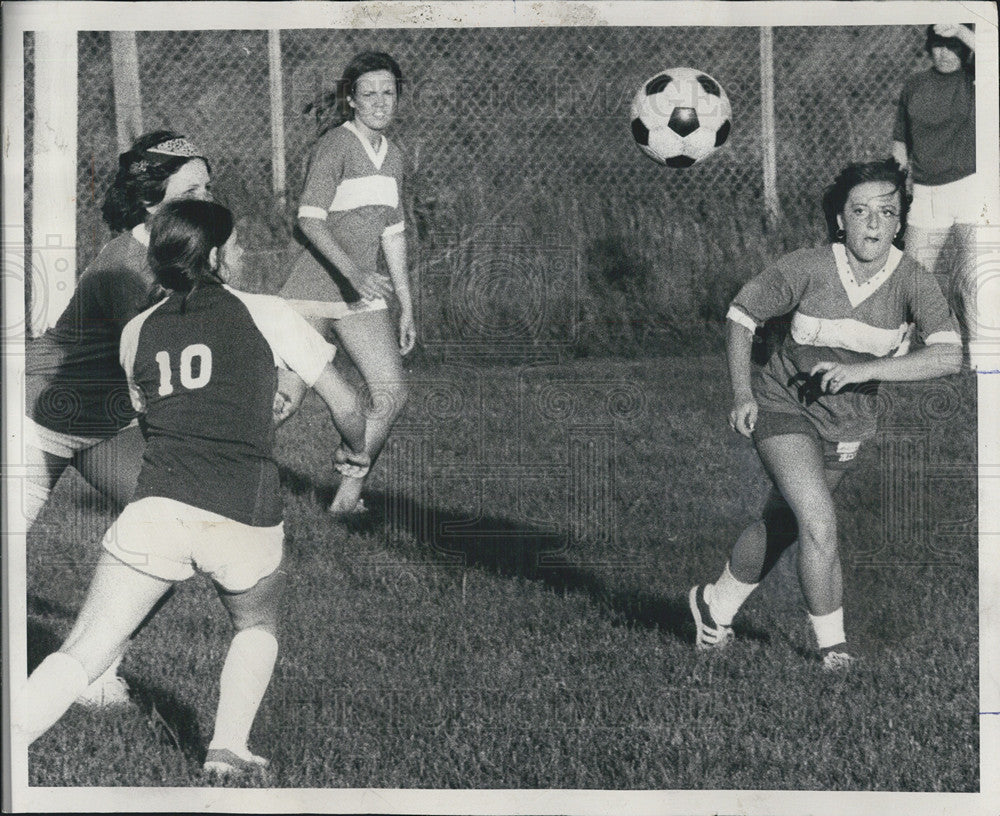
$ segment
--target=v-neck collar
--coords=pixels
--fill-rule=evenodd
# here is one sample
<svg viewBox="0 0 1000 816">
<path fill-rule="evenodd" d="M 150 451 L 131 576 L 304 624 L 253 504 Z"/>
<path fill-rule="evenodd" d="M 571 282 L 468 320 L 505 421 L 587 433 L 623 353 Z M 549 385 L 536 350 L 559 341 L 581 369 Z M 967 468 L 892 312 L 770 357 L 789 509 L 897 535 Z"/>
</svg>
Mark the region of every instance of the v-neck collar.
<svg viewBox="0 0 1000 816">
<path fill-rule="evenodd" d="M 353 121 L 349 120 L 344 123 L 344 127 L 351 131 L 360 141 L 367 155 L 376 169 L 381 169 L 382 164 L 386 156 L 388 147 L 388 141 L 385 135 L 381 133 L 381 141 L 377 152 L 373 147 L 368 139 L 358 130 Z"/>
<path fill-rule="evenodd" d="M 902 252 L 894 246 L 891 247 L 885 264 L 882 269 L 862 283 L 857 282 L 850 267 L 845 246 L 840 243 L 833 243 L 832 249 L 839 278 L 852 307 L 855 308 L 881 287 L 884 282 L 889 279 L 902 258 Z"/>
</svg>

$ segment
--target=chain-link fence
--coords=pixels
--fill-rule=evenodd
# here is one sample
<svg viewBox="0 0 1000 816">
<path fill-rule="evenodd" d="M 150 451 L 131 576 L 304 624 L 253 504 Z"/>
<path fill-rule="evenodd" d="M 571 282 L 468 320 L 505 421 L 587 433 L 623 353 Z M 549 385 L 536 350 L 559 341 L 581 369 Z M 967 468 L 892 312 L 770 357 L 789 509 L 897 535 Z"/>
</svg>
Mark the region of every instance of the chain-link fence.
<svg viewBox="0 0 1000 816">
<path fill-rule="evenodd" d="M 519 202 L 530 201 L 532 211 L 565 212 L 568 201 L 615 200 L 624 208 L 650 201 L 657 211 L 638 220 L 653 230 L 658 220 L 690 218 L 705 221 L 704 206 L 718 214 L 721 202 L 746 212 L 763 212 L 763 151 L 768 138 L 761 126 L 760 28 L 749 27 L 631 28 L 629 27 L 360 30 L 287 30 L 280 32 L 287 184 L 285 201 L 273 188 L 267 31 L 140 32 L 136 35 L 144 130 L 165 127 L 188 134 L 211 158 L 215 193 L 243 218 L 243 240 L 258 250 L 287 248 L 315 123 L 302 109 L 322 91 L 330 89 L 352 55 L 367 48 L 388 51 L 401 63 L 407 84 L 392 134 L 409 160 L 407 200 L 419 228 L 412 244 L 418 257 L 434 228 L 452 227 L 471 197 L 491 201 L 474 214 L 482 220 L 494 208 L 497 223 L 516 221 Z M 905 77 L 923 66 L 923 30 L 912 26 L 776 28 L 772 36 L 778 195 L 785 214 L 805 213 L 823 235 L 817 204 L 822 189 L 846 161 L 889 155 L 896 98 Z M 700 68 L 718 79 L 732 101 L 733 129 L 726 147 L 704 162 L 684 170 L 663 169 L 646 159 L 632 142 L 628 113 L 631 96 L 646 78 L 678 64 Z M 78 263 L 81 270 L 108 237 L 98 209 L 116 167 L 117 141 L 110 37 L 105 31 L 79 33 Z M 259 286 L 273 290 L 281 272 L 259 271 Z M 26 50 L 29 89 L 31 47 Z"/>
</svg>

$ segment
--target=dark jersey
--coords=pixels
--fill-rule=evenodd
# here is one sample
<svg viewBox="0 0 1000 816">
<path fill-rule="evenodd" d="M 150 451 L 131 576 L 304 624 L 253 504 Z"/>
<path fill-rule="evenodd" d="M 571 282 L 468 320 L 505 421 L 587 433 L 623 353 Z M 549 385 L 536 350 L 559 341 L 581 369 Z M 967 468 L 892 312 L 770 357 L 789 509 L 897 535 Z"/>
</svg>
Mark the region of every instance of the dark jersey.
<svg viewBox="0 0 1000 816">
<path fill-rule="evenodd" d="M 909 77 L 904 85 L 898 105 L 893 138 L 907 146 L 914 183 L 933 186 L 949 183 L 974 174 L 976 170 L 976 140 L 975 85 L 969 73 L 961 69 L 945 75 L 933 69 Z"/>
<path fill-rule="evenodd" d="M 272 409 L 276 386 L 275 365 L 285 365 L 312 386 L 335 351 L 296 313 L 278 297 L 242 293 L 225 286 L 206 286 L 186 295 L 175 293 L 130 321 L 122 334 L 121 363 L 128 376 L 133 406 L 144 415 L 140 421 L 147 443 L 134 499 L 155 496 L 170 498 L 254 526 L 274 526 L 282 521 L 277 468 L 272 456 L 274 437 Z"/>
<path fill-rule="evenodd" d="M 129 403 L 126 380 L 118 355 L 120 337 L 125 324 L 147 307 L 154 281 L 146 260 L 146 247 L 130 233 L 125 233 L 108 242 L 81 276 L 70 302 L 54 326 L 28 346 L 26 358 L 26 411 L 39 425 L 57 432 L 82 436 L 111 437 L 136 417 Z"/>
</svg>

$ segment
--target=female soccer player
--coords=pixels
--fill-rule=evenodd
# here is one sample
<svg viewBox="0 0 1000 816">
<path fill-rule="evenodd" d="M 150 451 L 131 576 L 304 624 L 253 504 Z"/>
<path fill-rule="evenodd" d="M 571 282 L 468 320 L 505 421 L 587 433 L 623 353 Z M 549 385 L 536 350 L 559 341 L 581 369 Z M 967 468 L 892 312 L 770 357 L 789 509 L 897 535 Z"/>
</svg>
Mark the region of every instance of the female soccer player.
<svg viewBox="0 0 1000 816">
<path fill-rule="evenodd" d="M 168 203 L 152 218 L 149 262 L 157 282 L 171 294 L 130 321 L 122 333 L 120 359 L 147 444 L 134 497 L 101 542 L 104 548 L 76 624 L 61 649 L 44 660 L 29 679 L 16 713 L 19 732 L 30 743 L 55 723 L 82 690 L 118 656 L 128 636 L 174 582 L 184 581 L 198 570 L 211 577 L 236 629 L 222 672 L 215 728 L 205 764 L 205 770 L 238 774 L 267 764 L 247 749 L 250 728 L 273 671 L 277 651 L 276 626 L 284 576 L 281 566 L 283 545 L 278 470 L 272 455 L 274 434 L 272 412 L 278 362 L 294 371 L 323 398 L 343 439 L 333 458 L 364 470 L 370 461 L 364 451 L 365 421 L 353 389 L 331 368 L 334 349 L 280 298 L 237 292 L 223 283 L 240 269 L 241 255 L 229 210 L 212 202 L 187 200 Z"/>
<path fill-rule="evenodd" d="M 412 351 L 416 338 L 408 272 L 401 191 L 402 155 L 383 133 L 392 122 L 402 84 L 401 68 L 390 55 L 367 51 L 356 56 L 347 67 L 336 89 L 315 106 L 318 120 L 327 125 L 314 148 L 298 213 L 298 225 L 310 244 L 300 252 L 280 293 L 324 335 L 331 327 L 366 381 L 373 404 L 368 418 L 366 450 L 375 461 L 408 397 L 401 357 Z M 365 481 L 342 467 L 343 478 L 330 509 L 334 513 L 351 513 L 364 509 L 359 497 Z M 305 392 L 300 383 L 283 383 L 280 390 L 289 396 L 286 417 L 297 408 Z M 392 325 L 385 298 L 394 291 L 401 309 L 398 327 Z M 379 270 L 377 261 L 380 246 L 386 262 L 388 277 Z"/>
<path fill-rule="evenodd" d="M 145 221 L 166 202 L 180 198 L 210 198 L 210 168 L 207 160 L 183 135 L 161 130 L 142 135 L 127 152 L 120 154 L 117 173 L 101 209 L 106 224 L 119 235 L 106 244 L 79 280 L 71 301 L 54 326 L 28 347 L 26 365 L 25 453 L 29 471 L 24 512 L 29 530 L 63 472 L 72 465 L 84 479 L 121 508 L 131 497 L 139 471 L 144 444 L 129 404 L 125 376 L 118 359 L 120 334 L 127 322 L 148 306 L 154 280 L 146 259 L 148 232 Z M 88 705 L 117 705 L 128 701 L 127 688 L 113 664 L 80 699 Z"/>
<path fill-rule="evenodd" d="M 728 355 L 734 398 L 729 425 L 752 440 L 774 485 L 760 520 L 743 530 L 717 582 L 690 590 L 689 603 L 696 626 L 696 647 L 702 649 L 722 648 L 733 638 L 732 621 L 737 611 L 791 543 L 799 541 L 798 576 L 825 669 L 846 668 L 852 660 L 843 625 L 841 564 L 839 558 L 833 492 L 861 446 L 876 430 L 873 390 L 878 381 L 913 381 L 957 373 L 961 364 L 961 346 L 956 323 L 933 276 L 893 244 L 901 244 L 906 222 L 905 174 L 894 159 L 847 166 L 826 191 L 823 202 L 832 245 L 787 254 L 740 290 L 728 311 Z M 789 336 L 762 369 L 751 372 L 751 349 L 754 331 L 768 319 L 794 311 Z M 924 346 L 906 353 L 907 324 L 914 320 Z"/>
<path fill-rule="evenodd" d="M 933 63 L 932 69 L 908 77 L 899 100 L 893 134 L 893 155 L 909 173 L 913 184 L 907 243 L 909 254 L 934 273 L 946 240 L 954 231 L 958 252 L 955 259 L 954 280 L 957 309 L 967 340 L 974 340 L 975 320 L 975 226 L 979 223 L 985 195 L 978 185 L 976 171 L 975 35 L 971 25 L 940 24 L 927 27 L 925 48 Z"/>
</svg>

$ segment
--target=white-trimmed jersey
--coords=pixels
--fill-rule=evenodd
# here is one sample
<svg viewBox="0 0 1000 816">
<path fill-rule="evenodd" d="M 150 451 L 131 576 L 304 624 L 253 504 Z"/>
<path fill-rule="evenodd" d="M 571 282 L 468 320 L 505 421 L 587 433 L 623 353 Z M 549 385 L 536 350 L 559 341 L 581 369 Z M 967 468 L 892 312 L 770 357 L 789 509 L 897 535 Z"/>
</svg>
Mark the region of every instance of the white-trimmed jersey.
<svg viewBox="0 0 1000 816">
<path fill-rule="evenodd" d="M 297 216 L 323 220 L 337 242 L 360 270 L 367 274 L 379 274 L 378 255 L 383 238 L 404 231 L 405 226 L 402 201 L 403 158 L 398 148 L 383 135 L 378 150 L 373 147 L 352 122 L 348 121 L 324 134 L 315 146 Z M 298 300 L 343 301 L 344 297 L 326 268 L 326 263 L 313 248 L 304 248 L 296 258 L 291 273 L 281 291 L 283 297 Z"/>
<path fill-rule="evenodd" d="M 274 526 L 281 522 L 278 470 L 273 458 L 274 430 L 272 409 L 276 386 L 276 365 L 286 366 L 312 386 L 334 354 L 334 349 L 279 297 L 240 292 L 224 285 L 203 286 L 188 294 L 174 293 L 130 321 L 122 332 L 120 359 L 147 443 L 134 499 L 160 495 L 254 526 Z"/>
<path fill-rule="evenodd" d="M 754 371 L 753 388 L 760 409 L 786 413 L 805 412 L 822 437 L 831 441 L 869 438 L 875 434 L 875 384 L 854 385 L 834 394 L 818 393 L 817 381 L 808 377 L 813 366 L 820 361 L 853 364 L 907 352 L 907 325 L 914 322 L 924 344 L 961 344 L 957 323 L 934 277 L 916 261 L 893 247 L 884 268 L 861 284 L 853 278 L 843 244 L 800 250 L 785 256 L 745 284 L 732 303 L 727 317 L 753 331 L 769 319 L 792 312 L 790 330 L 782 345 L 762 369 Z"/>
</svg>

